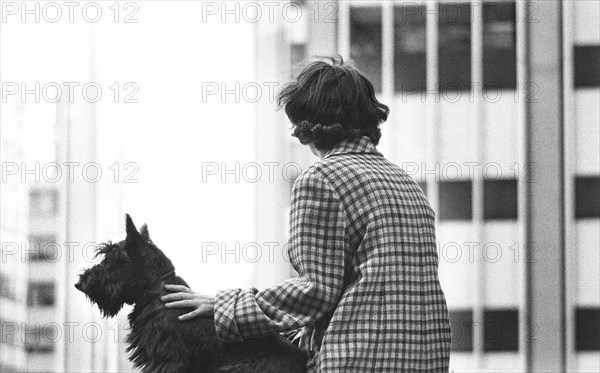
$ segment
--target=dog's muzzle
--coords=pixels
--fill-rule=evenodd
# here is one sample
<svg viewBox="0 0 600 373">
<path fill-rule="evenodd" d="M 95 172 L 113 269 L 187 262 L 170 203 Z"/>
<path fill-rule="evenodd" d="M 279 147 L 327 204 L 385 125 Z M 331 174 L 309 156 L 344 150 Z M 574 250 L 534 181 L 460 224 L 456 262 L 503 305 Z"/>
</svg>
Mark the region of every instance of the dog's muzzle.
<svg viewBox="0 0 600 373">
<path fill-rule="evenodd" d="M 89 283 L 89 276 L 84 275 L 80 275 L 79 277 L 79 281 L 74 285 L 76 289 L 85 293 L 85 289 L 86 290 Z"/>
</svg>

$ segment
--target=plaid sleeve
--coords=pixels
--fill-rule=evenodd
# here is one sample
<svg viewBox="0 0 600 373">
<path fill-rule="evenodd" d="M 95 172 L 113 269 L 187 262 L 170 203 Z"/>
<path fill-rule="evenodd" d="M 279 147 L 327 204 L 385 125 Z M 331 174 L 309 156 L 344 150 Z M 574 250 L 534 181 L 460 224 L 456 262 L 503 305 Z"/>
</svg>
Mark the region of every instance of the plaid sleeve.
<svg viewBox="0 0 600 373">
<path fill-rule="evenodd" d="M 346 217 L 339 198 L 335 192 L 321 175 L 314 173 L 309 169 L 294 183 L 290 216 L 290 234 L 288 250 L 293 267 L 299 273 L 297 277 L 261 291 L 254 289 L 231 289 L 218 292 L 215 300 L 214 315 L 217 336 L 223 342 L 234 342 L 299 328 L 313 323 L 336 306 L 343 291 L 346 243 Z"/>
</svg>

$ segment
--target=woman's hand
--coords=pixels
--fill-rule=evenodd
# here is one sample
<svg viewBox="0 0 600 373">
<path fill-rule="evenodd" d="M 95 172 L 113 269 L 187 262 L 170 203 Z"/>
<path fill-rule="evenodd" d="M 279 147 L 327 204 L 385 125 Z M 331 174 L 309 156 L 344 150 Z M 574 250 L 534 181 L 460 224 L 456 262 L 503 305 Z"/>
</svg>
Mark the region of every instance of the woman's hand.
<svg viewBox="0 0 600 373">
<path fill-rule="evenodd" d="M 161 301 L 166 302 L 165 307 L 170 308 L 193 308 L 193 311 L 183 315 L 179 316 L 179 320 L 182 321 L 204 316 L 213 316 L 214 301 L 214 297 L 197 293 L 185 286 L 181 285 L 172 285 L 168 284 L 164 286 L 166 290 L 172 292 L 172 293 L 161 297 Z"/>
</svg>

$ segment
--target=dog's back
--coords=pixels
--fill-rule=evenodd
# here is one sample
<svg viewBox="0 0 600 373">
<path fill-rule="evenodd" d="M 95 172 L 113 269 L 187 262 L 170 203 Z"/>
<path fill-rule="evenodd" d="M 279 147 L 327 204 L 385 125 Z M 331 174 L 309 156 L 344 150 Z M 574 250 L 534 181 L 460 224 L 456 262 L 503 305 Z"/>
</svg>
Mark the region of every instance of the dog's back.
<svg viewBox="0 0 600 373">
<path fill-rule="evenodd" d="M 156 291 L 147 293 L 148 300 L 137 303 L 129 316 L 131 332 L 127 339 L 132 362 L 144 372 L 162 373 L 171 372 L 210 373 L 214 372 L 257 373 L 301 373 L 306 371 L 306 354 L 282 336 L 276 335 L 238 343 L 224 344 L 217 339 L 213 318 L 198 318 L 187 321 L 180 321 L 177 317 L 189 310 L 167 309 L 159 298 L 166 293 L 162 284 Z M 182 278 L 174 275 L 164 283 L 189 286 Z"/>
</svg>

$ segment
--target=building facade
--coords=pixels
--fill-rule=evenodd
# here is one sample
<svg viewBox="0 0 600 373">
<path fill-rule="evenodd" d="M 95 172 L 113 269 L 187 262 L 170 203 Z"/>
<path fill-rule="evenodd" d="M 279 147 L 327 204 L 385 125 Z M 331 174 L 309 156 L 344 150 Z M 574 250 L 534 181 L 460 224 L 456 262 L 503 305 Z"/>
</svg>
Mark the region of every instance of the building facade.
<svg viewBox="0 0 600 373">
<path fill-rule="evenodd" d="M 2 201 L 2 261 L 0 265 L 2 346 L 0 350 L 1 372 L 121 372 L 132 371 L 125 352 L 125 339 L 127 332 L 126 311 L 114 318 L 103 320 L 97 307 L 91 305 L 84 295 L 74 288 L 77 276 L 82 269 L 96 264 L 95 250 L 100 242 L 124 235 L 123 221 L 119 219 L 99 219 L 106 216 L 122 217 L 122 184 L 115 182 L 112 174 L 94 174 L 92 170 L 113 168 L 122 165 L 119 140 L 115 141 L 118 121 L 112 108 L 104 110 L 102 119 L 96 118 L 96 109 L 90 104 L 69 103 L 66 99 L 58 102 L 54 109 L 44 112 L 34 105 L 27 107 L 21 105 L 2 112 L 2 160 L 3 164 Z M 27 156 L 23 142 L 27 139 L 25 127 L 40 123 L 54 123 L 53 134 L 40 142 L 55 151 L 35 156 Z M 103 151 L 96 151 L 100 143 Z M 82 173 L 86 167 L 91 171 Z"/>
<path fill-rule="evenodd" d="M 297 1 L 304 15 L 300 22 L 282 22 L 272 27 L 258 25 L 258 36 L 263 43 L 257 59 L 276 68 L 257 72 L 260 81 L 289 76 L 309 56 L 339 54 L 351 61 L 373 82 L 380 100 L 391 107 L 390 119 L 382 125 L 383 137 L 379 148 L 387 158 L 400 165 L 419 182 L 437 214 L 440 277 L 448 302 L 453 332 L 451 369 L 462 371 L 600 371 L 600 259 L 600 146 L 599 142 L 600 62 L 600 4 L 596 1 L 449 1 L 390 1 Z M 257 120 L 263 127 L 256 132 L 273 131 L 273 145 L 264 144 L 260 151 L 305 167 L 315 160 L 285 129 L 290 126 L 282 113 L 266 112 L 270 121 Z M 278 186 L 263 187 L 262 192 L 279 188 L 280 231 L 284 231 L 291 182 L 283 180 Z"/>
<path fill-rule="evenodd" d="M 26 346 L 22 329 L 26 321 L 27 285 L 28 267 L 22 256 L 23 248 L 27 246 L 28 224 L 28 195 L 27 184 L 21 180 L 18 170 L 23 159 L 25 150 L 23 142 L 24 122 L 23 105 L 16 104 L 8 110 L 2 110 L 1 143 L 1 158 L 3 166 L 1 189 L 0 194 L 1 200 L 0 233 L 2 242 L 0 268 L 0 326 L 1 330 L 0 349 L 0 372 L 24 372 L 26 368 Z"/>
<path fill-rule="evenodd" d="M 57 345 L 63 334 L 63 327 L 57 321 L 57 278 L 64 255 L 63 246 L 59 244 L 60 231 L 59 216 L 59 190 L 54 184 L 46 183 L 31 183 L 29 190 L 29 201 L 31 207 L 29 211 L 29 237 L 26 258 L 28 266 L 27 301 L 27 337 L 25 341 L 27 356 L 27 372 L 44 372 L 55 366 Z"/>
<path fill-rule="evenodd" d="M 123 372 L 132 370 L 125 353 L 126 311 L 111 319 L 101 319 L 99 310 L 94 306 L 73 286 L 81 269 L 96 264 L 94 254 L 98 243 L 123 235 L 123 222 L 118 219 L 98 219 L 99 216 L 121 216 L 122 205 L 121 186 L 111 178 L 97 178 L 91 173 L 86 174 L 91 178 L 82 178 L 81 170 L 86 164 L 103 165 L 114 165 L 120 158 L 119 143 L 111 140 L 115 137 L 115 122 L 110 110 L 105 111 L 107 123 L 96 131 L 95 110 L 60 100 L 54 113 L 55 123 L 52 137 L 47 139 L 56 151 L 51 158 L 33 160 L 19 154 L 19 142 L 25 134 L 8 132 L 24 128 L 24 121 L 2 120 L 3 160 L 29 159 L 18 163 L 19 168 L 25 167 L 31 171 L 28 175 L 21 172 L 2 183 L 2 313 L 2 372 Z M 94 151 L 98 142 L 104 143 L 104 151 L 98 154 Z M 70 162 L 77 165 L 71 175 L 65 165 Z M 11 111 L 16 115 L 24 116 L 26 109 Z M 73 127 L 78 125 L 77 134 L 73 134 Z"/>
</svg>

